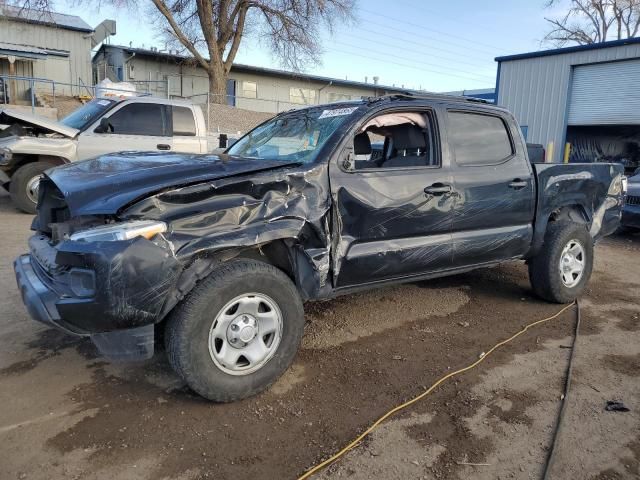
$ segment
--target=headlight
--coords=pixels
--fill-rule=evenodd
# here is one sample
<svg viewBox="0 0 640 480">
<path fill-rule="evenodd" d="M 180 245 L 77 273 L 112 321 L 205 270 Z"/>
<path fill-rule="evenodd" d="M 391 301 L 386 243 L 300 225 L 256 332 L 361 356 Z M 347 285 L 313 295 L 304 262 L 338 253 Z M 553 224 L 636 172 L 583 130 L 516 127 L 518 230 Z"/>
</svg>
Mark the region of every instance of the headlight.
<svg viewBox="0 0 640 480">
<path fill-rule="evenodd" d="M 0 164 L 7 164 L 12 159 L 12 155 L 11 151 L 7 148 L 4 148 L 0 149 Z"/>
<path fill-rule="evenodd" d="M 628 180 L 626 176 L 623 176 L 622 179 L 622 193 L 626 195 L 626 194 L 628 190 Z"/>
<path fill-rule="evenodd" d="M 140 236 L 150 239 L 159 233 L 167 231 L 167 226 L 164 222 L 154 221 L 132 221 L 123 223 L 107 225 L 93 228 L 77 232 L 70 236 L 70 240 L 91 242 L 96 241 L 115 241 L 128 240 Z"/>
</svg>

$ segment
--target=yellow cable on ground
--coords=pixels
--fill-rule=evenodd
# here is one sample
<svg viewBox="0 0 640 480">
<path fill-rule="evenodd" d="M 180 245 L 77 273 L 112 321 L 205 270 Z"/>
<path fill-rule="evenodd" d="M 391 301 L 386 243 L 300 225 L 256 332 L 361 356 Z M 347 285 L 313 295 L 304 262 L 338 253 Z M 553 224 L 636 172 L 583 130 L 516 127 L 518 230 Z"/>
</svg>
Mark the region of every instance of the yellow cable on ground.
<svg viewBox="0 0 640 480">
<path fill-rule="evenodd" d="M 472 369 L 481 363 L 491 354 L 497 349 L 513 340 L 533 327 L 556 318 L 576 304 L 575 300 L 574 302 L 566 306 L 557 313 L 552 316 L 530 323 L 521 330 L 507 339 L 500 342 L 495 345 L 477 360 L 468 366 L 450 373 L 439 379 L 424 392 L 410 400 L 390 410 L 379 418 L 366 430 L 341 450 L 326 460 L 313 467 L 297 479 L 303 480 L 308 478 L 327 466 L 334 462 L 358 444 L 385 420 L 399 411 L 402 410 L 425 397 L 429 394 L 442 383 L 448 379 Z"/>
</svg>

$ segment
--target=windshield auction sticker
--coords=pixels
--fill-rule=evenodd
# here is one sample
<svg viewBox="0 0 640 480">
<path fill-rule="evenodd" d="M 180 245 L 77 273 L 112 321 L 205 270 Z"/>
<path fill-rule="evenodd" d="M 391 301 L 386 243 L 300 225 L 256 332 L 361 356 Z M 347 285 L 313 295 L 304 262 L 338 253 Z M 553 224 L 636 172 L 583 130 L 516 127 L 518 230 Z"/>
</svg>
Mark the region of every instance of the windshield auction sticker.
<svg viewBox="0 0 640 480">
<path fill-rule="evenodd" d="M 318 119 L 328 118 L 348 115 L 354 112 L 358 107 L 351 107 L 349 108 L 344 108 L 328 110 L 324 110 Z"/>
</svg>

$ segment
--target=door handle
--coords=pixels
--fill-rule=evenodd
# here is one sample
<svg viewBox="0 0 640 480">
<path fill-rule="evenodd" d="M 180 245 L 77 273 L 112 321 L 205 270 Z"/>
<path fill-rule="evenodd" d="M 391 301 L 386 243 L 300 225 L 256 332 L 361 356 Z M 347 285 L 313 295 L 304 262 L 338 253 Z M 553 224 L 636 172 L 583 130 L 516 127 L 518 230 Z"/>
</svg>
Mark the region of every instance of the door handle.
<svg viewBox="0 0 640 480">
<path fill-rule="evenodd" d="M 507 185 L 511 188 L 517 190 L 522 189 L 528 186 L 528 182 L 527 181 L 517 178 Z"/>
<path fill-rule="evenodd" d="M 158 150 L 162 150 L 167 151 L 171 149 L 170 145 L 168 144 L 157 144 L 157 148 Z"/>
<path fill-rule="evenodd" d="M 428 195 L 439 196 L 449 193 L 452 191 L 451 185 L 440 183 L 435 183 L 432 185 L 424 188 L 424 193 Z"/>
</svg>

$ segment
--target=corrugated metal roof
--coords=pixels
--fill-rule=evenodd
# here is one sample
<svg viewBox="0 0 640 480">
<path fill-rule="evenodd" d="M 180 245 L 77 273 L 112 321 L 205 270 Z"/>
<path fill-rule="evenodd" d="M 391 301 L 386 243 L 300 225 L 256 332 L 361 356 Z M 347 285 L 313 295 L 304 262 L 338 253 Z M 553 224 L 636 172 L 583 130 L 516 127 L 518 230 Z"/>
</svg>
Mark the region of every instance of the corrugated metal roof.
<svg viewBox="0 0 640 480">
<path fill-rule="evenodd" d="M 533 52 L 511 55 L 496 57 L 494 61 L 501 62 L 548 56 L 559 55 L 577 52 L 602 49 L 633 44 L 640 43 L 640 37 L 636 37 L 626 39 L 574 46 L 556 49 L 544 50 Z"/>
<path fill-rule="evenodd" d="M 321 82 L 331 83 L 334 85 L 351 86 L 361 88 L 377 89 L 392 92 L 402 93 L 412 91 L 409 89 L 390 86 L 386 85 L 345 80 L 328 77 L 276 69 L 239 64 L 234 63 L 232 67 L 232 72 L 261 73 L 267 75 L 288 78 L 302 79 Z M 133 53 L 140 55 L 171 59 L 177 62 L 187 60 L 195 63 L 193 57 L 146 49 L 114 45 L 105 45 L 103 44 L 98 51 L 108 48 L 125 50 L 129 54 Z"/>
<path fill-rule="evenodd" d="M 16 44 L 4 42 L 0 42 L 0 51 L 5 50 L 9 50 L 15 52 L 36 54 L 47 55 L 47 51 L 38 47 L 23 45 Z"/>
<path fill-rule="evenodd" d="M 0 54 L 7 55 L 13 55 L 17 57 L 28 58 L 45 58 L 49 55 L 68 57 L 70 52 L 65 50 L 49 49 L 45 49 L 38 47 L 28 45 L 8 43 L 6 42 L 0 42 Z"/>
<path fill-rule="evenodd" d="M 6 6 L 0 6 L 0 17 L 10 18 L 17 21 L 47 25 L 77 31 L 90 33 L 94 31 L 92 27 L 86 23 L 83 19 L 77 16 L 58 13 L 56 12 L 50 12 Z"/>
</svg>

